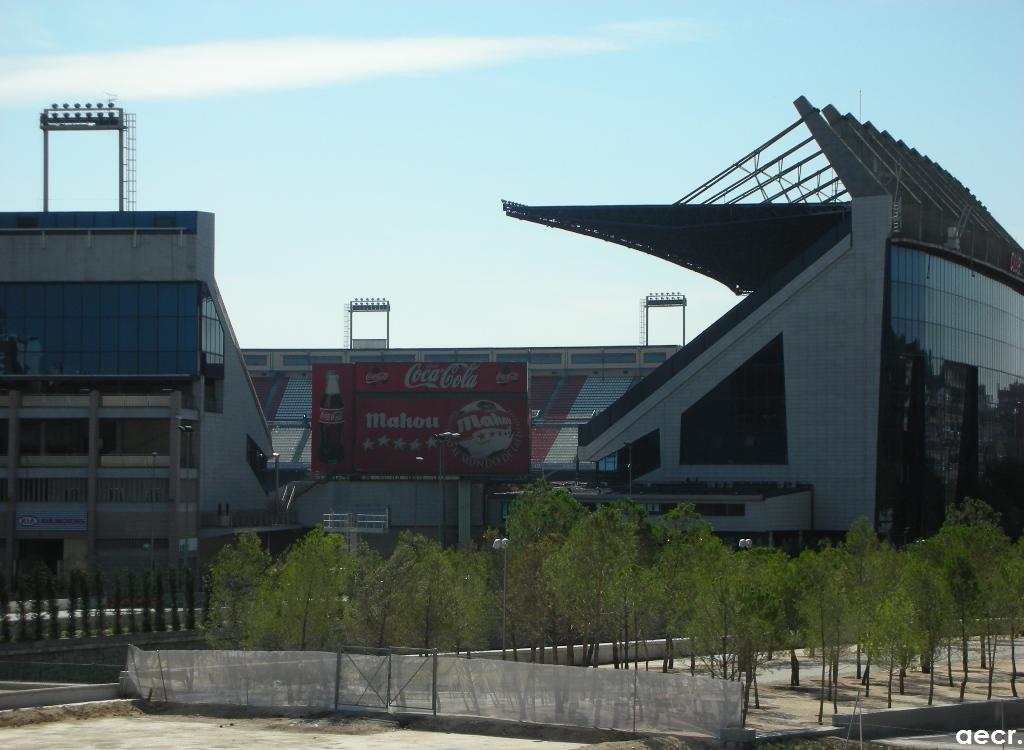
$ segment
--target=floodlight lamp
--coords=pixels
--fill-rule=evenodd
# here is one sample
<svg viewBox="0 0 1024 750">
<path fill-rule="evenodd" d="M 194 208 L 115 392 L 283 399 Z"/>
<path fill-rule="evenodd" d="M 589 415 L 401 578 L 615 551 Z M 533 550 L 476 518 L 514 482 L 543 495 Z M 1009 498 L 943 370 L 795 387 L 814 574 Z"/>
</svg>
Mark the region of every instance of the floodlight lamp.
<svg viewBox="0 0 1024 750">
<path fill-rule="evenodd" d="M 63 109 L 69 109 L 69 104 L 65 102 L 64 104 L 63 102 Z"/>
<path fill-rule="evenodd" d="M 80 103 L 76 102 L 74 104 L 74 108 L 76 109 L 80 109 Z"/>
<path fill-rule="evenodd" d="M 51 106 L 51 108 L 55 109 L 58 108 L 58 104 L 56 103 L 52 103 Z"/>
</svg>

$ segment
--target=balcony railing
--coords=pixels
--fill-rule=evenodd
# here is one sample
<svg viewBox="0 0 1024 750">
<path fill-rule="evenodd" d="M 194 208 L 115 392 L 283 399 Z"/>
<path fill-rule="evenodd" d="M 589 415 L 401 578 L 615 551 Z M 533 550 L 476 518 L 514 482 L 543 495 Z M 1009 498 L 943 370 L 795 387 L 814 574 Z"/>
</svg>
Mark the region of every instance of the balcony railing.
<svg viewBox="0 0 1024 750">
<path fill-rule="evenodd" d="M 297 525 L 297 518 L 293 512 L 256 511 L 230 511 L 228 512 L 204 512 L 200 514 L 200 525 L 204 528 L 245 528 L 290 525 Z"/>
<path fill-rule="evenodd" d="M 114 408 L 169 408 L 171 401 L 171 395 L 166 393 L 158 394 L 101 394 L 100 401 L 101 407 Z M 89 394 L 23 394 L 20 399 L 20 408 L 88 408 L 90 400 Z M 192 399 L 189 393 L 182 393 L 182 408 L 192 408 Z M 0 395 L 0 408 L 9 406 L 10 396 L 6 393 Z"/>
<path fill-rule="evenodd" d="M 73 394 L 46 394 L 40 395 L 35 394 L 31 395 L 22 395 L 20 402 L 21 408 L 46 407 L 60 407 L 67 408 L 71 407 L 82 408 L 88 408 L 90 399 L 88 395 Z"/>
<path fill-rule="evenodd" d="M 389 527 L 389 513 L 386 511 L 380 514 L 356 513 L 332 513 L 324 514 L 323 521 L 323 527 L 326 532 L 343 533 L 386 533 Z"/>
</svg>

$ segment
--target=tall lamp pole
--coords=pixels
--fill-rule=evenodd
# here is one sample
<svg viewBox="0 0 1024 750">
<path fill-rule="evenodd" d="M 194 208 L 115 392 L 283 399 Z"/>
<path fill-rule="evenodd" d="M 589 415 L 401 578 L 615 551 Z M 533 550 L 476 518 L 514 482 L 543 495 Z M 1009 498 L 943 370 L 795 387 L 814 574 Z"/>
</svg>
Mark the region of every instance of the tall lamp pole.
<svg viewBox="0 0 1024 750">
<path fill-rule="evenodd" d="M 447 431 L 433 435 L 438 444 L 439 456 L 439 473 L 438 478 L 439 482 L 440 508 L 438 530 L 438 540 L 442 547 L 444 546 L 444 529 L 446 522 L 446 506 L 444 492 L 445 468 L 445 448 L 446 444 L 461 438 L 461 433 Z"/>
<path fill-rule="evenodd" d="M 506 660 L 506 626 L 507 604 L 507 547 L 509 540 L 505 537 L 493 540 L 492 548 L 496 551 L 501 551 L 502 555 L 503 576 L 502 577 L 502 659 Z"/>
</svg>

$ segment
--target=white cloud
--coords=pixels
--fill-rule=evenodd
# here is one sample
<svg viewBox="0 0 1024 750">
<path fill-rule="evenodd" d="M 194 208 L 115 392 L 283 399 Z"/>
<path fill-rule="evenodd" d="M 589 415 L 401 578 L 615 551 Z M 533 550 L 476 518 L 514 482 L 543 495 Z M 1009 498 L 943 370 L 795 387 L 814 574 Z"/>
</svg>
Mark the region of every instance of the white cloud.
<svg viewBox="0 0 1024 750">
<path fill-rule="evenodd" d="M 120 52 L 0 58 L 0 105 L 46 101 L 116 92 L 121 99 L 185 98 L 219 94 L 313 87 L 377 77 L 442 72 L 543 57 L 597 53 L 623 49 L 633 41 L 630 34 L 607 33 L 585 36 L 428 37 L 363 41 L 305 37 L 229 42 L 216 42 L 148 48 Z"/>
</svg>

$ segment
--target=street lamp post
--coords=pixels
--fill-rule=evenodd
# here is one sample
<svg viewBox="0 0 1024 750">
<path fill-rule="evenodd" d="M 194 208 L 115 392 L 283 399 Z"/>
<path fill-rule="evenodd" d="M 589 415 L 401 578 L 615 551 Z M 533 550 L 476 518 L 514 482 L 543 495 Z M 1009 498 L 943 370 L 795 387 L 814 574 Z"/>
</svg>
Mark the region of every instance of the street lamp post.
<svg viewBox="0 0 1024 750">
<path fill-rule="evenodd" d="M 461 433 L 447 431 L 433 435 L 438 444 L 439 456 L 439 470 L 438 479 L 439 483 L 440 505 L 438 532 L 438 540 L 442 547 L 444 546 L 444 530 L 446 522 L 446 507 L 444 492 L 445 468 L 445 448 L 446 444 L 459 439 L 461 437 Z"/>
<path fill-rule="evenodd" d="M 496 551 L 500 550 L 502 554 L 502 564 L 503 568 L 502 585 L 502 659 L 506 660 L 506 625 L 507 603 L 507 552 L 508 538 L 503 537 L 493 541 L 492 548 Z"/>
</svg>

